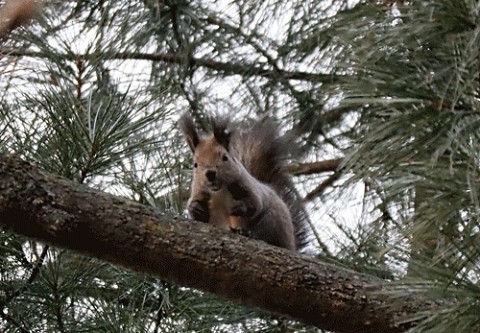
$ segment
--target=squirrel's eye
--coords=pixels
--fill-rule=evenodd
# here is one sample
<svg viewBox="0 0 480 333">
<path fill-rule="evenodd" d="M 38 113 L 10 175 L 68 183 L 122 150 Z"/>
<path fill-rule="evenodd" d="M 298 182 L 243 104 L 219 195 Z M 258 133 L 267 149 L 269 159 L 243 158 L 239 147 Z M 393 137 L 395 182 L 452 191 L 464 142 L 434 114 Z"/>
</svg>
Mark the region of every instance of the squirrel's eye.
<svg viewBox="0 0 480 333">
<path fill-rule="evenodd" d="M 228 157 L 225 153 L 222 157 L 223 162 L 224 161 L 228 161 Z"/>
<path fill-rule="evenodd" d="M 198 165 L 195 161 L 194 166 L 194 168 L 197 168 Z"/>
</svg>

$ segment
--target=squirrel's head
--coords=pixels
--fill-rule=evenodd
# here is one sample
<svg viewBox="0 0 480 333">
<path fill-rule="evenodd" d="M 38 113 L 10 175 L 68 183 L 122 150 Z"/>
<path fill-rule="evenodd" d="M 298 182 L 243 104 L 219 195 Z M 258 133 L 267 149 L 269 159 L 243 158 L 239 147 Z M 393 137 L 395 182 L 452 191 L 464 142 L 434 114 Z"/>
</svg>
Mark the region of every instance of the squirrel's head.
<svg viewBox="0 0 480 333">
<path fill-rule="evenodd" d="M 180 120 L 180 126 L 190 148 L 194 155 L 194 181 L 202 184 L 212 191 L 216 191 L 220 189 L 227 178 L 232 175 L 235 165 L 231 155 L 229 146 L 232 133 L 228 128 L 229 123 L 226 119 L 217 117 L 211 117 L 212 130 L 213 134 L 205 136 L 199 135 L 193 121 L 188 115 L 184 115 Z"/>
</svg>

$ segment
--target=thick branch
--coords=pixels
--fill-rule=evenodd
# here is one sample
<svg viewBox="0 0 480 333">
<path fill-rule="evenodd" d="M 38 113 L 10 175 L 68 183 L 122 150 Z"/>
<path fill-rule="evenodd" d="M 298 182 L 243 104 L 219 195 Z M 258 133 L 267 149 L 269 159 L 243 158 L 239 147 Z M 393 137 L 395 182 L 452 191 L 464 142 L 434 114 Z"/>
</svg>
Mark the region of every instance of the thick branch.
<svg viewBox="0 0 480 333">
<path fill-rule="evenodd" d="M 369 294 L 366 290 L 377 291 L 381 288 L 379 280 L 363 277 L 353 272 L 253 240 L 201 223 L 193 223 L 125 199 L 97 191 L 44 172 L 12 155 L 2 154 L 0 158 L 0 224 L 24 236 L 36 238 L 48 243 L 73 250 L 184 285 L 206 291 L 277 313 L 284 314 L 321 328 L 338 332 L 403 332 L 407 327 L 394 325 L 394 318 L 401 318 L 408 313 L 408 309 L 389 309 L 378 294 Z"/>
</svg>

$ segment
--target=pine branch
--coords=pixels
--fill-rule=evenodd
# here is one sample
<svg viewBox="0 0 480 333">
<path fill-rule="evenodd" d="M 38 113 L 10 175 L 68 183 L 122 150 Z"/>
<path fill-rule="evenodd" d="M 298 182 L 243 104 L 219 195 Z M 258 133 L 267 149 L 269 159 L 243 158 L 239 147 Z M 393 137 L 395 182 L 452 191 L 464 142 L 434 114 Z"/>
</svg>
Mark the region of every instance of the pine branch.
<svg viewBox="0 0 480 333">
<path fill-rule="evenodd" d="M 322 194 L 324 190 L 331 186 L 334 182 L 340 178 L 340 173 L 336 172 L 335 172 L 331 175 L 310 192 L 304 197 L 303 201 L 306 202 L 312 201 L 312 200 Z"/>
<path fill-rule="evenodd" d="M 4 310 L 0 311 L 0 319 L 1 317 L 4 321 L 9 323 L 15 327 L 19 332 L 24 333 L 30 333 L 30 331 L 29 331 L 23 327 L 20 323 L 13 318 L 7 314 L 2 311 Z"/>
<path fill-rule="evenodd" d="M 295 175 L 307 175 L 334 171 L 338 168 L 342 161 L 341 157 L 340 158 L 332 159 L 321 161 L 309 163 L 295 164 L 288 165 L 283 168 L 284 171 L 290 174 Z"/>
<path fill-rule="evenodd" d="M 49 247 L 48 245 L 44 245 L 42 251 L 42 252 L 38 258 L 31 272 L 29 277 L 23 286 L 22 286 L 5 300 L 2 303 L 2 308 L 7 304 L 11 302 L 12 300 L 20 295 L 25 291 L 27 287 L 33 283 L 38 276 L 44 263 L 46 257 L 48 253 Z"/>
<path fill-rule="evenodd" d="M 305 81 L 320 82 L 326 81 L 331 82 L 341 77 L 337 74 L 310 73 L 301 71 L 290 71 L 278 69 L 272 70 L 262 65 L 251 63 L 222 62 L 207 58 L 189 57 L 172 53 L 152 53 L 130 52 L 111 52 L 102 54 L 102 58 L 106 60 L 142 60 L 203 67 L 221 72 L 227 75 L 241 75 L 245 77 L 250 77 L 257 76 L 271 79 L 298 80 Z M 16 50 L 4 50 L 2 53 L 11 57 L 21 57 L 44 58 L 49 59 L 51 55 L 44 52 Z M 57 57 L 64 60 L 75 61 L 78 57 L 86 60 L 99 58 L 97 54 L 84 54 L 80 55 L 64 54 L 59 54 Z"/>
<path fill-rule="evenodd" d="M 396 320 L 404 319 L 415 311 L 410 301 L 403 302 L 399 308 L 387 308 L 386 300 L 377 292 L 385 287 L 380 280 L 372 278 L 253 240 L 201 223 L 189 223 L 177 216 L 168 215 L 159 211 L 119 197 L 97 191 L 44 172 L 13 155 L 1 154 L 0 159 L 0 224 L 22 235 L 38 239 L 50 244 L 66 248 L 138 271 L 150 274 L 187 286 L 210 292 L 273 312 L 287 315 L 323 329 L 339 332 L 404 332 L 409 324 L 395 324 Z M 430 303 L 423 301 L 423 308 Z"/>
</svg>

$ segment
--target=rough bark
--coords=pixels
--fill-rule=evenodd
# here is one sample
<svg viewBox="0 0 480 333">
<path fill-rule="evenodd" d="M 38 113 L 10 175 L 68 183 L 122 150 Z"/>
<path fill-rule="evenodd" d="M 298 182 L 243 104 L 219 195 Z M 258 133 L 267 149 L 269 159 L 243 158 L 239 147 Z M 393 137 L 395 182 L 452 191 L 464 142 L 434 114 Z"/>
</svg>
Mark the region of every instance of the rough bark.
<svg viewBox="0 0 480 333">
<path fill-rule="evenodd" d="M 207 224 L 190 222 L 178 216 L 170 215 L 125 199 L 91 189 L 44 172 L 12 155 L 0 154 L 0 224 L 22 235 L 38 239 L 50 244 L 66 248 L 138 271 L 144 272 L 186 286 L 214 293 L 240 302 L 294 318 L 321 328 L 337 332 L 403 332 L 407 326 L 394 325 L 394 318 L 402 318 L 408 310 L 388 308 L 378 293 L 369 293 L 382 287 L 380 281 L 297 254 L 215 228 Z"/>
</svg>

